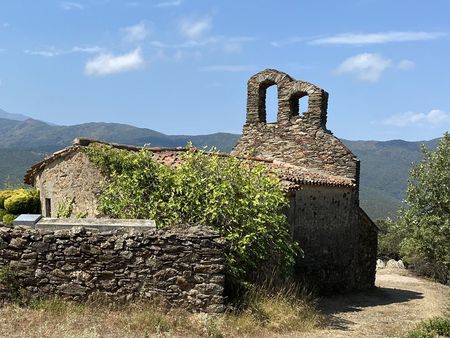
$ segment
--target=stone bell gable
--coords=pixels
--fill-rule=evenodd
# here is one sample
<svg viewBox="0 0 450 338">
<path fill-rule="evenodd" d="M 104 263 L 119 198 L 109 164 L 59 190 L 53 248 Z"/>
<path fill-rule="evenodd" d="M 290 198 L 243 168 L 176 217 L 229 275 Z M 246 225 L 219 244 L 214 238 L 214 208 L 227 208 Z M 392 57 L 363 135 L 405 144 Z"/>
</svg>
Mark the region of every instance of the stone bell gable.
<svg viewBox="0 0 450 338">
<path fill-rule="evenodd" d="M 352 179 L 358 185 L 359 177 L 359 162 L 346 146 L 326 128 L 328 99 L 328 93 L 322 89 L 308 82 L 296 80 L 287 74 L 273 69 L 266 69 L 252 76 L 248 81 L 247 100 L 247 114 L 242 136 L 233 150 L 232 155 L 259 157 L 267 159 L 274 159 L 290 164 L 324 172 L 330 175 L 341 176 Z M 277 121 L 273 123 L 267 123 L 266 114 L 266 91 L 271 85 L 276 85 L 278 90 L 278 104 Z M 304 108 L 299 105 L 299 100 L 307 95 L 309 102 L 306 112 L 299 112 Z"/>
</svg>

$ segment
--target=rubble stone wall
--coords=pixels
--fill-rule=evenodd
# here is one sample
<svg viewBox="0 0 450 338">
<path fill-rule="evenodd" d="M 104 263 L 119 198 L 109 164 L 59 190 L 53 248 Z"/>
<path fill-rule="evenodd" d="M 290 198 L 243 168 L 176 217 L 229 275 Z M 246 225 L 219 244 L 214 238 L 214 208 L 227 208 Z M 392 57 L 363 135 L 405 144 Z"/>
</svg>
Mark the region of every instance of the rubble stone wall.
<svg viewBox="0 0 450 338">
<path fill-rule="evenodd" d="M 172 306 L 185 308 L 192 311 L 219 312 L 224 311 L 224 242 L 214 231 L 204 227 L 178 227 L 171 230 L 119 231 L 99 232 L 81 227 L 73 227 L 72 229 L 51 231 L 22 227 L 9 228 L 0 227 L 0 269 L 8 269 L 14 276 L 14 280 L 29 297 L 40 298 L 58 296 L 72 300 L 82 300 L 98 297 L 110 299 L 120 302 L 138 298 L 160 298 Z M 8 297 L 8 285 L 0 284 L 0 296 Z"/>
<path fill-rule="evenodd" d="M 72 216 L 85 217 L 99 217 L 98 204 L 98 200 L 102 192 L 102 184 L 104 177 L 98 167 L 90 161 L 87 155 L 84 152 L 78 151 L 57 159 L 47 165 L 46 169 L 40 172 L 35 179 L 35 186 L 40 192 L 42 210 L 42 214 L 47 217 L 57 217 L 58 208 L 72 204 Z M 47 198 L 50 202 L 50 210 L 48 210 L 48 203 L 45 202 Z"/>
<path fill-rule="evenodd" d="M 297 259 L 296 266 L 296 272 L 300 278 L 315 286 L 323 293 L 345 292 L 351 290 L 366 289 L 374 286 L 375 276 L 375 266 L 377 247 L 377 231 L 373 224 L 362 217 L 358 204 L 358 194 L 355 189 L 343 187 L 305 186 L 300 190 L 293 192 L 290 197 L 290 206 L 288 215 L 293 237 L 304 251 L 304 256 Z"/>
<path fill-rule="evenodd" d="M 296 271 L 301 278 L 306 278 L 310 285 L 315 285 L 323 292 L 343 291 L 355 288 L 354 260 L 357 256 L 359 227 L 358 206 L 357 196 L 353 189 L 338 187 L 304 186 L 301 190 L 297 191 L 291 196 L 290 223 L 292 227 L 293 238 L 299 243 L 304 252 L 304 256 L 297 259 Z"/>
</svg>

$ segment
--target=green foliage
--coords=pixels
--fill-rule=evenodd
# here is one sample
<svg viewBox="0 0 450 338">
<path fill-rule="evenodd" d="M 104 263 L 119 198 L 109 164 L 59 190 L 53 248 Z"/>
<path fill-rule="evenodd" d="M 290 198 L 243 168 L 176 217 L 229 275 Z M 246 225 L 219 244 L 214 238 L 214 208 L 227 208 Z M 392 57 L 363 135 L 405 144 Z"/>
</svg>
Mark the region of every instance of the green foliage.
<svg viewBox="0 0 450 338">
<path fill-rule="evenodd" d="M 413 263 L 423 261 L 442 264 L 449 266 L 450 262 L 450 148 L 450 133 L 445 133 L 434 153 L 423 146 L 424 159 L 411 169 L 406 198 L 407 207 L 402 209 L 399 227 L 400 235 L 404 238 L 401 244 L 401 252 L 407 261 Z"/>
<path fill-rule="evenodd" d="M 7 213 L 8 215 L 8 212 L 6 210 L 2 209 L 0 209 L 0 222 L 2 222 L 3 218 Z"/>
<path fill-rule="evenodd" d="M 264 166 L 246 163 L 232 157 L 222 157 L 216 153 L 208 154 L 193 150 L 185 152 L 183 162 L 175 168 L 161 165 L 152 160 L 148 151 L 142 150 L 138 153 L 119 150 L 104 146 L 95 146 L 85 150 L 92 161 L 98 164 L 108 176 L 104 192 L 100 199 L 100 211 L 107 215 L 116 218 L 141 218 L 154 219 L 158 225 L 162 227 L 181 223 L 193 225 L 199 224 L 212 226 L 228 241 L 227 266 L 228 281 L 238 284 L 251 281 L 254 273 L 269 261 L 276 261 L 281 273 L 289 273 L 296 256 L 300 251 L 290 237 L 287 219 L 282 210 L 287 207 L 287 199 L 278 179 L 270 175 Z"/>
<path fill-rule="evenodd" d="M 4 209 L 8 211 L 9 213 L 18 215 L 24 213 L 38 213 L 40 208 L 39 193 L 35 190 L 18 189 L 13 191 L 9 197 L 5 199 L 4 204 Z"/>
<path fill-rule="evenodd" d="M 72 214 L 73 209 L 74 199 L 69 199 L 64 202 L 59 204 L 57 210 L 57 218 L 69 218 Z"/>
<path fill-rule="evenodd" d="M 401 258 L 400 251 L 400 246 L 402 239 L 401 234 L 399 230 L 398 223 L 388 218 L 384 220 L 376 220 L 375 222 L 379 229 L 378 238 L 378 256 L 381 257 L 396 259 L 397 260 Z"/>
<path fill-rule="evenodd" d="M 10 197 L 13 193 L 13 191 L 11 190 L 2 190 L 4 191 L 0 191 L 0 209 L 4 209 L 4 203 L 6 199 Z"/>
<path fill-rule="evenodd" d="M 3 301 L 7 300 L 12 302 L 17 305 L 21 306 L 25 305 L 28 301 L 28 294 L 25 288 L 21 285 L 20 278 L 18 278 L 20 274 L 20 269 L 8 266 L 0 267 L 0 284 L 5 290 L 5 297 Z"/>
<path fill-rule="evenodd" d="M 85 218 L 89 215 L 88 214 L 87 212 L 78 212 L 75 216 L 75 218 L 80 219 Z"/>
<path fill-rule="evenodd" d="M 17 275 L 16 271 L 8 266 L 5 266 L 0 268 L 0 284 L 6 287 L 14 287 L 15 289 L 17 282 Z"/>
<path fill-rule="evenodd" d="M 426 321 L 423 321 L 417 325 L 415 329 L 407 334 L 405 338 L 433 338 L 446 337 L 450 337 L 450 317 L 437 317 Z"/>
<path fill-rule="evenodd" d="M 16 217 L 17 219 L 17 215 L 9 214 L 10 213 L 3 215 L 3 222 L 8 225 L 12 225 L 14 220 L 15 220 Z"/>
</svg>

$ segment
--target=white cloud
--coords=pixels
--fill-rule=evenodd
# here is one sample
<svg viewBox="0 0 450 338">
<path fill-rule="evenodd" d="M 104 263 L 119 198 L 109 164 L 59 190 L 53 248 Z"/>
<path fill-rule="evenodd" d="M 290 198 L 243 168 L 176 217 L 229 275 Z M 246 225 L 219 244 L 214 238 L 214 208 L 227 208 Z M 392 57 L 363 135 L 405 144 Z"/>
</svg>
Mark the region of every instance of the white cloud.
<svg viewBox="0 0 450 338">
<path fill-rule="evenodd" d="M 160 8 L 175 7 L 180 6 L 183 2 L 183 0 L 176 0 L 172 1 L 164 1 L 159 3 L 155 5 L 155 7 Z"/>
<path fill-rule="evenodd" d="M 153 47 L 162 48 L 186 49 L 203 47 L 208 45 L 212 45 L 218 43 L 223 40 L 221 40 L 221 38 L 212 37 L 200 40 L 189 40 L 185 42 L 177 44 L 169 44 L 162 42 L 158 40 L 151 41 L 150 43 Z"/>
<path fill-rule="evenodd" d="M 157 48 L 170 48 L 171 46 L 158 40 L 154 40 L 150 42 L 150 45 Z"/>
<path fill-rule="evenodd" d="M 403 59 L 405 60 L 401 60 L 397 65 L 397 68 L 401 70 L 406 70 L 404 71 L 410 70 L 415 68 L 415 63 L 412 61 L 407 59 Z"/>
<path fill-rule="evenodd" d="M 68 52 L 74 52 L 87 53 L 89 54 L 94 53 L 98 53 L 102 51 L 104 49 L 98 46 L 86 46 L 80 47 L 82 46 L 75 46 Z"/>
<path fill-rule="evenodd" d="M 181 34 L 185 37 L 191 40 L 195 40 L 200 38 L 207 32 L 211 29 L 212 25 L 212 21 L 210 17 L 203 17 L 205 18 L 193 19 L 184 19 L 180 22 L 179 29 Z"/>
<path fill-rule="evenodd" d="M 47 57 L 53 57 L 58 56 L 63 52 L 59 50 L 58 50 L 54 47 L 50 47 L 49 49 L 43 50 L 29 50 L 27 49 L 23 52 L 29 55 L 35 55 Z"/>
<path fill-rule="evenodd" d="M 52 46 L 47 49 L 39 50 L 31 50 L 27 49 L 23 51 L 29 55 L 36 55 L 46 57 L 56 57 L 64 54 L 79 53 L 87 53 L 89 54 L 98 53 L 104 50 L 101 47 L 97 46 L 75 46 L 73 47 L 69 50 L 64 50 L 58 49 Z"/>
<path fill-rule="evenodd" d="M 60 7 L 64 10 L 68 11 L 73 10 L 83 10 L 84 8 L 85 7 L 81 4 L 76 2 L 66 2 L 66 1 L 60 3 Z"/>
<path fill-rule="evenodd" d="M 308 38 L 302 37 L 298 37 L 294 36 L 289 38 L 277 41 L 272 41 L 270 44 L 274 47 L 278 48 L 283 47 L 283 46 L 297 43 L 302 42 L 309 40 Z"/>
<path fill-rule="evenodd" d="M 212 66 L 208 66 L 201 68 L 202 71 L 209 72 L 244 72 L 253 71 L 256 69 L 256 65 L 214 65 Z"/>
<path fill-rule="evenodd" d="M 93 75 L 102 76 L 117 73 L 138 69 L 143 67 L 145 63 L 144 62 L 140 49 L 136 49 L 129 53 L 121 55 L 105 54 L 101 54 L 90 60 L 86 63 L 85 68 L 85 75 Z"/>
<path fill-rule="evenodd" d="M 210 46 L 214 51 L 218 48 L 227 52 L 232 53 L 238 52 L 242 49 L 242 45 L 247 42 L 253 41 L 256 39 L 251 37 L 245 36 L 229 37 L 219 36 L 214 37 L 210 37 L 198 40 L 189 40 L 182 43 L 176 44 L 169 44 L 158 40 L 154 40 L 149 43 L 154 47 L 159 48 L 166 48 L 181 49 L 198 48 Z"/>
<path fill-rule="evenodd" d="M 144 22 L 143 22 L 127 27 L 123 28 L 122 31 L 124 35 L 124 40 L 127 42 L 135 42 L 144 40 L 149 34 L 149 30 L 147 26 Z"/>
<path fill-rule="evenodd" d="M 379 54 L 363 53 L 345 59 L 333 72 L 338 75 L 347 74 L 353 75 L 358 79 L 364 81 L 375 82 L 379 80 L 384 72 L 389 68 L 404 71 L 408 71 L 415 68 L 415 63 L 407 58 L 395 63 L 392 60 L 385 58 Z"/>
<path fill-rule="evenodd" d="M 244 41 L 245 42 L 253 41 L 256 39 L 255 38 L 244 36 L 240 37 L 234 37 L 226 39 L 222 42 L 222 47 L 225 52 L 230 54 L 233 53 L 240 53 L 242 50 Z"/>
<path fill-rule="evenodd" d="M 336 68 L 335 73 L 339 75 L 342 74 L 350 74 L 354 75 L 359 79 L 364 81 L 375 82 L 379 80 L 382 74 L 385 70 L 391 66 L 392 62 L 391 60 L 384 58 L 378 54 L 364 53 L 350 57 L 345 60 Z"/>
<path fill-rule="evenodd" d="M 450 114 L 438 109 L 434 109 L 427 113 L 421 113 L 407 112 L 399 114 L 392 115 L 392 116 L 382 121 L 384 123 L 382 124 L 398 127 L 416 126 L 427 127 L 435 127 L 443 124 L 444 123 L 450 123 Z"/>
<path fill-rule="evenodd" d="M 380 44 L 392 42 L 418 41 L 433 40 L 449 35 L 447 33 L 439 32 L 383 32 L 381 33 L 373 33 L 365 34 L 351 33 L 339 34 L 327 37 L 315 39 L 310 42 L 312 44 L 347 44 L 351 45 L 374 44 Z"/>
</svg>

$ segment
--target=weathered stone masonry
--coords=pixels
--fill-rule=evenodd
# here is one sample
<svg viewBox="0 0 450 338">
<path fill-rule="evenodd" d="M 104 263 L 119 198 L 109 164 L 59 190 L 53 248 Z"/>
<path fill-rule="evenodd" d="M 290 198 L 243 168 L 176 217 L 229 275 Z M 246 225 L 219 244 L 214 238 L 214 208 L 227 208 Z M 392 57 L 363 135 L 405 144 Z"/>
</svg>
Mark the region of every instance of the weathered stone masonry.
<svg viewBox="0 0 450 338">
<path fill-rule="evenodd" d="M 52 231 L 21 227 L 11 228 L 1 227 L 0 232 L 0 267 L 10 267 L 17 275 L 17 281 L 30 297 L 48 297 L 57 296 L 74 300 L 82 300 L 94 297 L 106 297 L 118 302 L 138 298 L 152 298 L 159 297 L 172 306 L 181 307 L 194 311 L 219 312 L 224 311 L 224 243 L 211 229 L 198 227 L 178 228 L 168 231 L 162 230 L 97 232 L 81 227 Z"/>
<path fill-rule="evenodd" d="M 46 217 L 57 217 L 58 207 L 72 203 L 72 215 L 77 215 L 91 217 L 97 217 L 101 214 L 98 210 L 98 200 L 103 190 L 100 183 L 104 181 L 104 176 L 96 165 L 90 161 L 87 155 L 82 152 L 68 154 L 57 158 L 52 162 L 48 164 L 47 170 L 39 173 L 35 179 L 35 185 L 39 187 L 41 200 L 42 212 Z"/>
<path fill-rule="evenodd" d="M 333 175 L 346 177 L 356 181 L 359 177 L 359 162 L 340 140 L 332 135 L 326 128 L 328 93 L 316 86 L 304 81 L 296 81 L 287 74 L 271 69 L 267 69 L 252 76 L 248 82 L 247 115 L 242 135 L 232 153 L 234 155 L 258 157 L 268 159 L 276 159 L 291 164 L 321 171 Z M 278 91 L 278 111 L 276 123 L 267 123 L 265 106 L 266 90 L 270 85 L 277 85 Z M 309 100 L 308 110 L 301 116 L 299 110 L 299 97 L 308 96 Z"/>
<path fill-rule="evenodd" d="M 301 189 L 291 193 L 290 201 L 289 222 L 292 226 L 293 238 L 300 243 L 301 247 L 304 251 L 304 257 L 297 259 L 296 270 L 300 277 L 306 279 L 324 292 L 344 291 L 349 290 L 371 288 L 374 284 L 374 267 L 377 233 L 373 225 L 360 221 L 360 211 L 357 201 L 357 196 L 352 188 L 341 187 L 305 186 Z"/>
<path fill-rule="evenodd" d="M 267 160 L 273 160 L 325 176 L 349 179 L 351 184 L 333 185 L 328 182 L 305 182 L 294 189 L 289 190 L 290 207 L 288 213 L 289 221 L 293 237 L 304 251 L 304 257 L 296 259 L 296 271 L 300 278 L 307 280 L 323 292 L 330 292 L 369 288 L 374 285 L 375 275 L 375 261 L 377 232 L 375 226 L 359 206 L 359 178 L 360 163 L 347 147 L 326 128 L 328 100 L 328 93 L 313 84 L 303 81 L 297 81 L 287 74 L 273 69 L 266 69 L 252 76 L 248 82 L 247 113 L 242 135 L 232 152 L 236 156 L 252 156 Z M 277 122 L 267 124 L 265 103 L 267 88 L 276 84 L 278 92 L 278 103 Z M 309 98 L 307 111 L 301 113 L 299 107 L 299 99 L 306 96 Z"/>
</svg>

